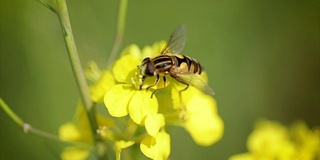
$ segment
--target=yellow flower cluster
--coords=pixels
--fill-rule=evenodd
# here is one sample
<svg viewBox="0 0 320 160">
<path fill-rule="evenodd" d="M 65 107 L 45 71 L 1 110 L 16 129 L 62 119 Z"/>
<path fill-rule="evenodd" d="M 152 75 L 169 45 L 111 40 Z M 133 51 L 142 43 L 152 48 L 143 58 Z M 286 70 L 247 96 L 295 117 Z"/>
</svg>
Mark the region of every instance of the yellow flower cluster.
<svg viewBox="0 0 320 160">
<path fill-rule="evenodd" d="M 137 67 L 145 57 L 156 57 L 167 42 L 158 42 L 151 46 L 146 46 L 141 51 L 137 45 L 131 45 L 122 52 L 119 59 L 116 61 L 111 70 L 100 71 L 96 65 L 92 63 L 87 73 L 88 78 L 96 81 L 90 88 L 92 99 L 95 103 L 104 103 L 110 115 L 106 116 L 98 115 L 98 122 L 101 129 L 99 133 L 108 143 L 113 142 L 116 159 L 120 159 L 122 150 L 135 145 L 139 145 L 141 151 L 146 157 L 159 160 L 168 159 L 170 152 L 170 136 L 166 131 L 165 126 L 170 125 L 174 125 L 183 127 L 188 131 L 195 142 L 200 145 L 205 146 L 211 145 L 221 139 L 223 132 L 223 122 L 217 112 L 217 107 L 216 102 L 213 98 L 190 86 L 185 92 L 179 93 L 185 86 L 168 77 L 169 86 L 158 92 L 151 98 L 152 91 L 158 87 L 162 87 L 163 81 L 148 90 L 142 89 L 138 86 L 142 85 L 141 76 Z M 88 118 L 79 116 L 81 117 L 77 122 L 67 123 L 60 127 L 60 135 L 61 139 L 79 141 L 92 144 L 92 138 L 87 139 L 90 135 L 87 122 L 83 122 Z M 67 156 L 71 157 L 76 151 L 69 148 L 62 153 L 62 159 Z M 143 85 L 147 86 L 153 83 L 155 79 L 148 77 Z M 82 154 L 84 159 L 88 155 L 83 148 L 77 150 Z M 202 77 L 206 80 L 205 72 Z"/>
<path fill-rule="evenodd" d="M 320 159 L 320 128 L 317 128 L 311 131 L 306 124 L 302 122 L 297 122 L 293 124 L 290 128 L 286 128 L 286 127 L 276 122 L 263 120 L 256 124 L 254 131 L 250 135 L 247 142 L 247 145 L 249 152 L 232 156 L 229 160 L 316 160 Z"/>
</svg>

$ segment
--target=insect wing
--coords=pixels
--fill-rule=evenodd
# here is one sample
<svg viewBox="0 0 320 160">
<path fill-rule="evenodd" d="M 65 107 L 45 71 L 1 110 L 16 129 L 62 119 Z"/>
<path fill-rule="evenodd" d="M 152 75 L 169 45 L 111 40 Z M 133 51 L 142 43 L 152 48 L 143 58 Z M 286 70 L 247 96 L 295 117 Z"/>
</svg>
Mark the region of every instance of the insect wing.
<svg viewBox="0 0 320 160">
<path fill-rule="evenodd" d="M 185 83 L 189 84 L 194 87 L 198 89 L 204 93 L 210 95 L 214 95 L 214 91 L 213 90 L 199 75 L 195 74 L 179 74 L 177 75 L 176 76 L 178 81 L 181 81 Z"/>
<path fill-rule="evenodd" d="M 184 25 L 180 25 L 175 29 L 170 37 L 170 38 L 167 45 L 166 46 L 161 52 L 161 54 L 168 54 L 166 53 L 178 54 L 182 51 L 185 45 L 186 41 L 186 27 Z"/>
</svg>

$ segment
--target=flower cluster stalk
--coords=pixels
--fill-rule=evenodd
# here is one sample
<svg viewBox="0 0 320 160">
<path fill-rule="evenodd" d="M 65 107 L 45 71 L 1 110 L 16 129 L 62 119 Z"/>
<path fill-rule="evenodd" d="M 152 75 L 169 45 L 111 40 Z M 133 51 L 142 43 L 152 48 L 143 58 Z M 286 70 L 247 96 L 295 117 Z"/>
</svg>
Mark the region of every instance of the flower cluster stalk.
<svg viewBox="0 0 320 160">
<path fill-rule="evenodd" d="M 114 44 L 109 57 L 108 60 L 107 64 L 107 68 L 111 69 L 110 68 L 111 66 L 114 62 L 119 51 L 123 38 L 125 23 L 126 15 L 128 0 L 120 0 L 118 15 L 117 23 L 116 36 L 115 34 Z"/>
</svg>

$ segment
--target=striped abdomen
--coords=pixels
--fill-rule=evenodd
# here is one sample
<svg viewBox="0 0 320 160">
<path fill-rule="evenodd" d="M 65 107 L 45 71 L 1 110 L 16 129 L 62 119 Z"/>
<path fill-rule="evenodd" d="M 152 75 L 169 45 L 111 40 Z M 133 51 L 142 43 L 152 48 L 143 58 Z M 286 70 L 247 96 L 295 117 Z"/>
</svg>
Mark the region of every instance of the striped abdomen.
<svg viewBox="0 0 320 160">
<path fill-rule="evenodd" d="M 176 65 L 178 68 L 178 72 L 181 74 L 187 74 L 185 73 L 192 74 L 201 74 L 203 69 L 199 62 L 198 61 L 190 57 L 183 55 L 176 54 L 173 56 L 175 60 L 174 60 Z"/>
</svg>

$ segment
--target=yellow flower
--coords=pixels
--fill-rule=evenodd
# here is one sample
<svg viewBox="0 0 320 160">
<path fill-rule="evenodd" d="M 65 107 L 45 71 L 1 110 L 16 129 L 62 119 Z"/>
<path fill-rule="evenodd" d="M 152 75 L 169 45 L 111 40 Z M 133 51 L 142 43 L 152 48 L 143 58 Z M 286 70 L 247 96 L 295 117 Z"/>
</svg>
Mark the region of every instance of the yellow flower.
<svg viewBox="0 0 320 160">
<path fill-rule="evenodd" d="M 93 141 L 92 130 L 91 132 L 89 121 L 86 113 L 81 105 L 79 105 L 78 108 L 75 119 L 74 121 L 65 123 L 59 127 L 59 137 L 61 140 L 75 142 L 80 142 L 79 145 L 76 145 L 64 148 L 60 156 L 64 160 L 77 159 L 81 160 L 82 159 L 86 159 L 90 152 L 93 146 Z M 97 119 L 99 126 L 110 126 L 110 127 L 114 125 L 112 121 L 108 119 L 104 116 L 98 113 L 97 118 Z M 82 146 L 85 144 L 86 147 Z"/>
<path fill-rule="evenodd" d="M 121 141 L 116 141 L 114 147 L 114 148 L 116 152 L 116 160 L 120 160 L 121 158 L 121 152 L 122 150 L 131 146 L 136 142 L 132 141 L 127 141 L 119 140 Z"/>
<path fill-rule="evenodd" d="M 103 98 L 106 93 L 108 90 L 110 88 L 115 85 L 115 80 L 114 82 L 113 75 L 108 71 L 104 71 L 101 75 L 101 77 L 94 85 L 90 86 L 90 90 L 93 103 L 94 102 L 99 103 L 103 102 Z"/>
<path fill-rule="evenodd" d="M 149 135 L 155 136 L 158 132 L 160 128 L 164 126 L 164 119 L 162 115 L 158 115 L 158 105 L 157 98 L 149 98 L 152 93 L 150 90 L 139 90 L 139 78 L 137 74 L 139 72 L 137 69 L 137 65 L 139 65 L 142 59 L 143 55 L 148 55 L 152 53 L 153 49 L 154 48 L 148 47 L 141 53 L 139 48 L 135 45 L 131 45 L 122 52 L 120 59 L 116 61 L 112 69 L 115 78 L 117 82 L 122 82 L 122 84 L 118 84 L 113 87 L 106 93 L 104 98 L 104 102 L 110 114 L 115 117 L 123 117 L 129 115 L 132 120 L 136 123 L 140 125 L 146 125 L 146 129 Z"/>
<path fill-rule="evenodd" d="M 97 115 L 99 127 L 97 132 L 103 139 L 105 143 L 113 144 L 115 153 L 115 159 L 120 160 L 122 150 L 136 146 L 140 143 L 140 151 L 148 158 L 160 160 L 168 159 L 170 152 L 170 136 L 165 130 L 166 125 L 173 125 L 183 127 L 191 136 L 196 143 L 202 146 L 209 146 L 220 140 L 223 134 L 223 122 L 219 116 L 217 110 L 217 104 L 213 97 L 205 94 L 191 86 L 180 94 L 180 91 L 186 87 L 169 76 L 167 76 L 167 87 L 158 91 L 151 99 L 152 91 L 164 85 L 163 78 L 157 85 L 152 87 L 147 90 L 145 88 L 154 83 L 156 77 L 149 77 L 142 83 L 140 72 L 137 67 L 145 57 L 154 57 L 160 54 L 167 42 L 162 41 L 156 43 L 151 46 L 146 46 L 141 51 L 137 45 L 131 45 L 123 50 L 119 58 L 114 64 L 110 70 L 100 70 L 95 63 L 91 62 L 86 72 L 86 76 L 93 82 L 90 88 L 90 92 L 92 101 L 98 104 L 103 103 L 108 111 L 109 115 Z M 92 133 L 87 115 L 83 111 L 78 114 L 77 121 L 65 123 L 59 128 L 59 135 L 61 139 L 93 145 Z M 65 149 L 60 156 L 65 159 L 74 157 L 77 159 L 84 159 L 90 154 L 90 149 L 77 146 L 73 146 Z M 201 77 L 207 82 L 205 73 Z M 140 85 L 143 85 L 141 90 Z"/>
<path fill-rule="evenodd" d="M 287 129 L 283 126 L 277 123 L 265 121 L 262 121 L 256 125 L 256 130 L 249 136 L 248 141 L 248 150 L 259 155 L 264 155 L 267 157 L 274 159 L 280 156 L 280 154 L 287 154 L 284 156 L 291 157 L 294 151 L 294 146 L 290 143 L 289 138 L 289 133 Z"/>
<path fill-rule="evenodd" d="M 310 130 L 306 124 L 300 121 L 293 124 L 290 129 L 290 132 L 292 139 L 296 145 L 296 159 L 311 160 L 316 159 L 320 159 L 320 129 L 319 127 L 312 130 Z"/>
<path fill-rule="evenodd" d="M 92 101 L 96 103 L 101 103 L 103 102 L 103 98 L 106 93 L 108 90 L 110 88 L 116 84 L 115 80 L 111 72 L 106 70 L 105 71 L 101 71 L 95 62 L 89 62 L 88 67 L 85 72 L 86 72 L 86 77 L 93 82 L 93 85 L 90 86 L 90 93 Z"/>
<path fill-rule="evenodd" d="M 158 101 L 156 97 L 150 98 L 152 92 L 149 90 L 139 90 L 140 83 L 139 71 L 137 68 L 144 56 L 151 56 L 155 53 L 160 53 L 161 48 L 158 43 L 152 47 L 148 46 L 144 48 L 142 52 L 140 50 L 136 45 L 132 45 L 127 48 L 121 53 L 121 57 L 117 60 L 112 68 L 112 72 L 115 79 L 118 83 L 109 89 L 106 93 L 104 97 L 104 103 L 110 115 L 114 117 L 123 117 L 129 115 L 133 122 L 139 125 L 144 126 L 148 135 L 154 138 L 158 137 L 162 134 L 158 134 L 160 130 L 165 124 L 165 119 L 163 115 L 158 113 Z M 165 45 L 164 42 L 160 42 L 161 47 Z M 144 142 L 148 138 L 144 138 Z M 159 152 L 158 156 L 162 156 Z"/>
<path fill-rule="evenodd" d="M 320 158 L 320 132 L 319 128 L 313 131 L 309 129 L 304 123 L 300 122 L 296 123 L 289 129 L 276 122 L 264 120 L 257 123 L 253 132 L 249 136 L 247 144 L 249 152 L 232 156 L 229 160 L 253 160 L 257 159 L 276 160 L 312 160 Z"/>
<path fill-rule="evenodd" d="M 221 139 L 223 132 L 223 122 L 217 112 L 217 107 L 216 102 L 213 98 L 190 86 L 188 90 L 184 91 L 180 96 L 180 92 L 185 86 L 177 82 L 169 76 L 167 78 L 169 86 L 158 92 L 150 99 L 152 89 L 163 86 L 163 80 L 160 80 L 159 84 L 151 89 L 147 90 L 140 90 L 141 78 L 137 67 L 145 57 L 152 57 L 157 56 L 165 45 L 165 42 L 154 43 L 154 46 L 145 46 L 141 52 L 136 45 L 132 45 L 127 48 L 121 53 L 121 57 L 115 63 L 112 69 L 112 72 L 116 81 L 121 83 L 114 86 L 105 94 L 104 103 L 108 110 L 111 116 L 118 117 L 123 117 L 128 115 L 136 124 L 144 126 L 149 136 L 149 139 L 155 139 L 161 133 L 159 132 L 166 124 L 168 125 L 172 124 L 184 127 L 190 134 L 196 143 L 203 146 L 209 146 Z M 148 77 L 143 85 L 147 86 L 153 83 L 156 77 Z M 206 80 L 205 73 L 202 77 Z M 146 153 L 150 152 L 142 151 L 149 157 Z"/>
<path fill-rule="evenodd" d="M 197 89 L 191 86 L 185 91 L 181 92 L 181 101 L 179 93 L 185 86 L 179 83 L 175 82 L 172 90 L 173 108 L 178 109 L 182 109 L 179 115 L 180 121 L 182 120 L 182 124 L 179 124 L 182 126 L 188 131 L 195 142 L 199 145 L 205 146 L 209 146 L 221 139 L 223 135 L 223 131 L 224 127 L 222 119 L 219 116 L 217 112 L 217 105 L 215 101 L 212 96 L 207 95 L 203 93 Z M 202 76 L 205 81 L 206 79 L 206 75 L 205 72 Z M 172 123 L 177 123 L 176 121 Z"/>
<path fill-rule="evenodd" d="M 217 114 L 215 110 L 216 104 L 215 100 L 211 97 L 206 95 L 194 95 L 186 107 L 187 112 L 186 115 L 188 118 L 185 123 L 185 127 L 186 129 L 191 135 L 195 142 L 199 145 L 207 146 L 211 145 L 221 139 L 223 134 L 223 122 L 219 116 Z"/>
<path fill-rule="evenodd" d="M 126 85 L 120 84 L 113 87 L 105 96 L 105 104 L 110 114 L 115 117 L 123 117 L 129 114 L 132 120 L 139 125 L 143 125 L 147 124 L 147 130 L 150 135 L 155 135 L 164 124 L 164 118 L 156 118 L 163 116 L 157 114 L 158 110 L 158 103 L 156 98 L 149 98 L 152 93 L 151 91 L 140 90 L 142 91 L 135 90 Z"/>
<path fill-rule="evenodd" d="M 143 153 L 148 157 L 155 160 L 167 160 L 170 154 L 170 135 L 163 130 L 156 135 L 158 136 L 153 137 L 151 136 L 147 136 L 141 143 L 140 148 Z"/>
<path fill-rule="evenodd" d="M 66 147 L 68 148 L 64 148 L 64 150 L 61 154 L 61 160 L 86 160 L 90 153 L 88 150 L 89 149 L 86 149 L 78 147 Z"/>
</svg>

